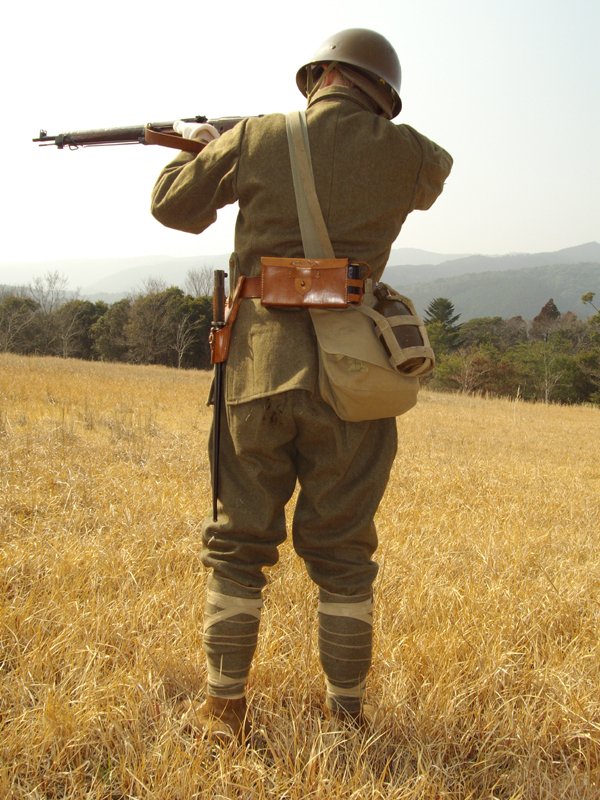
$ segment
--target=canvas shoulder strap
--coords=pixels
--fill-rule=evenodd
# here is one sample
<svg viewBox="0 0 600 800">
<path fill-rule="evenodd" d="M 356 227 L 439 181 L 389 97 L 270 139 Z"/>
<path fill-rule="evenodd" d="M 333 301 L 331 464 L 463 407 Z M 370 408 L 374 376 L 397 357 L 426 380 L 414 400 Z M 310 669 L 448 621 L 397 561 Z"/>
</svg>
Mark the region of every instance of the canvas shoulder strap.
<svg viewBox="0 0 600 800">
<path fill-rule="evenodd" d="M 294 188 L 305 258 L 335 258 L 335 256 L 327 230 L 316 192 L 310 152 L 305 111 L 295 111 L 287 115 L 286 122 Z"/>
</svg>

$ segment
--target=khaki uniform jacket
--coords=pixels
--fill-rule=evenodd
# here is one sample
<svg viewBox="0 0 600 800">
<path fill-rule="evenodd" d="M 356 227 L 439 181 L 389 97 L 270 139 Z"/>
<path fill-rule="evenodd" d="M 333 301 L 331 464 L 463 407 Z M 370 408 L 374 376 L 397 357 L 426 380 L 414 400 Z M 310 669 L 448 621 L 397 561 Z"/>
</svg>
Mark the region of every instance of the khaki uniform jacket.
<svg viewBox="0 0 600 800">
<path fill-rule="evenodd" d="M 369 263 L 375 280 L 381 277 L 392 246 L 408 214 L 415 209 L 428 209 L 439 195 L 453 163 L 449 153 L 407 125 L 396 125 L 373 113 L 364 95 L 350 88 L 331 86 L 317 93 L 307 108 L 308 131 L 317 193 L 336 257 L 348 257 Z M 198 235 L 217 219 L 217 210 L 236 201 L 240 202 L 235 235 L 238 274 L 260 276 L 261 256 L 300 257 L 304 255 L 297 213 L 284 114 L 274 114 L 259 118 L 248 118 L 204 148 L 197 156 L 181 153 L 161 172 L 152 194 L 152 213 L 163 225 Z M 231 405 L 293 389 L 316 391 L 318 374 L 317 343 L 308 310 L 263 309 L 259 300 L 244 300 L 235 323 L 228 362 L 225 397 Z M 230 274 L 231 286 L 238 275 Z"/>
</svg>

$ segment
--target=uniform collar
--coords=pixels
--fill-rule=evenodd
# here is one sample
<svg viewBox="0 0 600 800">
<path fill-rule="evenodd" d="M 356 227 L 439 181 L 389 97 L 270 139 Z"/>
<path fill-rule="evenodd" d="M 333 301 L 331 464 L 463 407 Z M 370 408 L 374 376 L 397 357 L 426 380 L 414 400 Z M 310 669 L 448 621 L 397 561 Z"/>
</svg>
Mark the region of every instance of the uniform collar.
<svg viewBox="0 0 600 800">
<path fill-rule="evenodd" d="M 332 100 L 343 100 L 352 102 L 364 109 L 373 113 L 377 113 L 377 107 L 373 101 L 363 93 L 357 90 L 347 87 L 336 85 L 332 85 L 319 90 L 309 102 L 307 108 L 310 108 L 318 102 Z"/>
</svg>

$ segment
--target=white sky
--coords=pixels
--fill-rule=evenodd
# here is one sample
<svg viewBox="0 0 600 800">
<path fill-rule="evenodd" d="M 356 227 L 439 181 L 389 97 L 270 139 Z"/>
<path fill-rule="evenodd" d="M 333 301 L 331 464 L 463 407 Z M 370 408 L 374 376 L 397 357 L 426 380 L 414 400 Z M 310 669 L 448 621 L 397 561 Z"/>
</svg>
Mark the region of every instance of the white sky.
<svg viewBox="0 0 600 800">
<path fill-rule="evenodd" d="M 3 83 L 0 132 L 3 157 L 0 262 L 161 254 L 184 255 L 226 253 L 232 249 L 235 210 L 224 210 L 216 224 L 199 237 L 164 229 L 149 214 L 149 197 L 154 180 L 172 154 L 163 148 L 135 146 L 85 149 L 73 152 L 38 147 L 30 141 L 42 127 L 51 135 L 70 130 L 135 124 L 201 114 L 211 117 L 288 111 L 305 105 L 295 85 L 295 73 L 327 36 L 347 27 L 368 27 L 383 33 L 396 47 L 403 67 L 403 110 L 398 120 L 412 125 L 450 151 L 456 162 L 444 193 L 430 212 L 412 213 L 395 245 L 451 253 L 498 253 L 554 250 L 600 239 L 600 5 L 594 0 L 334 0 L 303 0 L 288 5 L 274 0 L 159 3 L 119 0 L 80 5 L 25 1 L 6 5 L 1 17 L 0 68 Z"/>
</svg>

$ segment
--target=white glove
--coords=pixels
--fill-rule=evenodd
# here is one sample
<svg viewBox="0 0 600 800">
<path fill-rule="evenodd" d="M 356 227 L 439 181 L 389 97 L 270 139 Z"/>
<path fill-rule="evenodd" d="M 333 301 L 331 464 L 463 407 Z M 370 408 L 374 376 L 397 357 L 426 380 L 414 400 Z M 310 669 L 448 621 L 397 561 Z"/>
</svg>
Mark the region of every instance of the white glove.
<svg viewBox="0 0 600 800">
<path fill-rule="evenodd" d="M 176 120 L 173 125 L 174 131 L 179 134 L 185 139 L 195 140 L 207 144 L 220 137 L 218 130 L 212 125 L 207 123 L 201 124 L 202 123 L 185 122 L 181 120 Z"/>
</svg>

